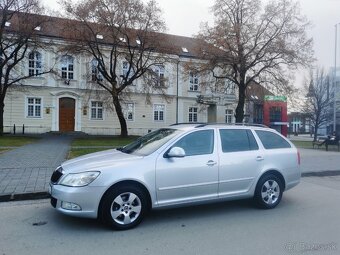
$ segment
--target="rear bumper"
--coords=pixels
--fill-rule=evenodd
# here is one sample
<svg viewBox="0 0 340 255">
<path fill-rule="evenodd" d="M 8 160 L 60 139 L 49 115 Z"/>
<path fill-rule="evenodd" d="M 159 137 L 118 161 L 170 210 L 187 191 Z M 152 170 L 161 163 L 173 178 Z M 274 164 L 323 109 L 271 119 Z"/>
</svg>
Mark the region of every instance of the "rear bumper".
<svg viewBox="0 0 340 255">
<path fill-rule="evenodd" d="M 105 187 L 93 187 L 89 186 L 83 187 L 68 187 L 60 185 L 51 185 L 49 190 L 51 197 L 51 205 L 58 211 L 64 214 L 77 217 L 92 218 L 97 218 L 98 214 L 98 209 L 101 198 L 105 191 Z M 80 210 L 71 210 L 62 208 L 62 202 L 67 202 L 78 205 L 80 208 Z"/>
</svg>

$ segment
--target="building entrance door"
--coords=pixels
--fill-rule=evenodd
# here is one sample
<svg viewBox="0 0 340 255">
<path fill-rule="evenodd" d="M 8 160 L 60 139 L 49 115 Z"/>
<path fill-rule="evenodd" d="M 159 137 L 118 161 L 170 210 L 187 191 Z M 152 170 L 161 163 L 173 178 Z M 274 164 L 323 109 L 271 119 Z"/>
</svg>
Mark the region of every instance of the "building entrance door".
<svg viewBox="0 0 340 255">
<path fill-rule="evenodd" d="M 75 99 L 64 97 L 66 98 L 60 98 L 59 101 L 59 131 L 62 132 L 69 132 L 74 131 L 75 127 Z"/>
</svg>

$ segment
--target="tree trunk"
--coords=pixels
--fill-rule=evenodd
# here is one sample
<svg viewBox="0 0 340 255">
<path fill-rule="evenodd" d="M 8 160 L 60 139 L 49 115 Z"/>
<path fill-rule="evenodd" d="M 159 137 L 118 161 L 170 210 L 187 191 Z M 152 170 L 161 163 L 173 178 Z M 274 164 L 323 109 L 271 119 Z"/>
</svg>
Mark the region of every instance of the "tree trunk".
<svg viewBox="0 0 340 255">
<path fill-rule="evenodd" d="M 0 136 L 2 136 L 4 131 L 4 117 L 3 119 L 4 115 L 4 103 L 2 99 L 0 102 Z"/>
<path fill-rule="evenodd" d="M 313 141 L 315 142 L 317 139 L 318 128 L 319 124 L 317 123 L 316 122 L 314 129 L 314 134 Z"/>
<path fill-rule="evenodd" d="M 244 118 L 244 114 L 245 96 L 245 92 L 246 88 L 242 82 L 239 86 L 239 97 L 238 104 L 236 110 L 235 119 L 236 117 L 236 123 L 242 123 Z"/>
<path fill-rule="evenodd" d="M 114 96 L 113 94 L 112 99 L 113 97 L 113 103 L 115 107 L 116 113 L 119 120 L 121 129 L 121 133 L 120 136 L 123 137 L 127 137 L 128 135 L 127 126 L 126 122 L 122 109 L 118 96 Z"/>
</svg>

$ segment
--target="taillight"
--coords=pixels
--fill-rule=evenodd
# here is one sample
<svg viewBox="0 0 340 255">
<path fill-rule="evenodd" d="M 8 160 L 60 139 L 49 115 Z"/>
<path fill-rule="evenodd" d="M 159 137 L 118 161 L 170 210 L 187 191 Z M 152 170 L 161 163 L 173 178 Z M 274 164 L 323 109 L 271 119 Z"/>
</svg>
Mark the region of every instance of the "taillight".
<svg viewBox="0 0 340 255">
<path fill-rule="evenodd" d="M 301 164 L 301 160 L 300 153 L 301 152 L 297 151 L 298 161 L 299 166 Z"/>
</svg>

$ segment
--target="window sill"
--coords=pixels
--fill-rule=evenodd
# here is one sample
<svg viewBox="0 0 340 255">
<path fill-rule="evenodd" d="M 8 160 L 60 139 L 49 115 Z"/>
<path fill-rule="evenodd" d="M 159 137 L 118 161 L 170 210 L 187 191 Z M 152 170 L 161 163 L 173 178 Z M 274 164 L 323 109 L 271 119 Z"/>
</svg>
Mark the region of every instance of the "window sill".
<svg viewBox="0 0 340 255">
<path fill-rule="evenodd" d="M 201 91 L 197 90 L 188 90 L 188 92 L 201 93 Z"/>
<path fill-rule="evenodd" d="M 27 119 L 42 119 L 41 115 L 40 117 L 30 116 L 26 116 Z"/>
</svg>

